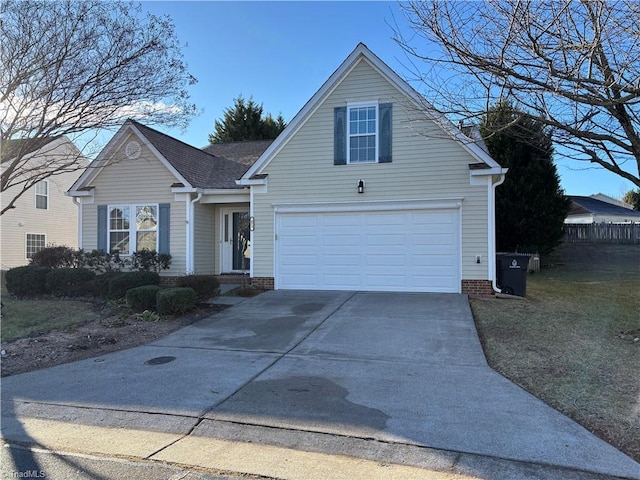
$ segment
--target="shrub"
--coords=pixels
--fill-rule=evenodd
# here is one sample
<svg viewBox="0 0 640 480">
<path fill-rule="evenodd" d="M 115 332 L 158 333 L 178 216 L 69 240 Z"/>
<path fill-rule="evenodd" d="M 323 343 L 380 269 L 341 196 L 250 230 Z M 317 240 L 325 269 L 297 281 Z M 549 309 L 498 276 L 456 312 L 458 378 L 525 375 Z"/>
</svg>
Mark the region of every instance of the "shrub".
<svg viewBox="0 0 640 480">
<path fill-rule="evenodd" d="M 127 290 L 126 295 L 127 305 L 135 312 L 143 312 L 146 310 L 155 310 L 157 301 L 156 298 L 157 294 L 160 289 L 159 285 L 145 285 L 143 286 Z"/>
<path fill-rule="evenodd" d="M 53 268 L 68 268 L 77 266 L 77 252 L 73 249 L 66 246 L 50 246 L 34 253 L 30 261 L 30 265 Z"/>
<path fill-rule="evenodd" d="M 189 276 L 178 277 L 176 284 L 179 287 L 192 288 L 196 293 L 197 301 L 204 301 L 209 299 L 218 295 L 220 284 L 214 275 L 187 275 Z"/>
<path fill-rule="evenodd" d="M 12 294 L 20 297 L 25 296 L 33 296 L 48 293 L 46 282 L 46 276 L 51 270 L 50 268 L 38 266 L 22 266 L 7 270 L 5 278 L 7 291 Z"/>
<path fill-rule="evenodd" d="M 109 294 L 111 282 L 113 278 L 121 273 L 117 271 L 107 271 L 103 273 L 96 275 L 95 280 L 95 291 L 97 295 L 103 298 L 109 298 Z"/>
<path fill-rule="evenodd" d="M 125 297 L 127 290 L 146 285 L 159 285 L 160 281 L 160 277 L 158 273 L 154 272 L 138 271 L 140 272 L 118 272 L 115 274 L 111 275 L 109 279 L 108 298 L 116 299 Z"/>
<path fill-rule="evenodd" d="M 143 249 L 133 253 L 131 257 L 131 267 L 136 270 L 143 271 L 153 271 L 158 272 L 161 270 L 165 270 L 169 268 L 171 261 L 171 254 L 159 254 L 154 250 Z"/>
<path fill-rule="evenodd" d="M 179 287 L 175 287 L 159 291 L 157 294 L 157 312 L 161 315 L 169 315 L 182 314 L 196 307 L 196 292 L 191 288 Z"/>
<path fill-rule="evenodd" d="M 95 273 L 89 270 L 82 268 L 53 268 L 46 276 L 46 285 L 51 294 L 58 296 L 78 296 L 93 295 L 95 292 Z"/>
</svg>

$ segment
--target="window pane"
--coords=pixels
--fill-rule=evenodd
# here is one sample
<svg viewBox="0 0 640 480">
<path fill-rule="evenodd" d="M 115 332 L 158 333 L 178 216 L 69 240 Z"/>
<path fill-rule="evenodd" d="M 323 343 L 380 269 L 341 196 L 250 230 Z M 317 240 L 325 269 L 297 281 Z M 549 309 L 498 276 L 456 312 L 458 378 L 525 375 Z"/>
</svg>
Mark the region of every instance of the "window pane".
<svg viewBox="0 0 640 480">
<path fill-rule="evenodd" d="M 129 231 L 125 232 L 110 232 L 110 241 L 109 252 L 113 253 L 117 251 L 121 254 L 125 255 L 129 254 Z"/>
<path fill-rule="evenodd" d="M 139 230 L 155 230 L 157 226 L 157 206 L 140 206 L 136 208 L 136 228 Z"/>
<path fill-rule="evenodd" d="M 156 232 L 153 231 L 149 232 L 137 232 L 136 251 L 147 250 L 156 250 Z"/>
<path fill-rule="evenodd" d="M 110 230 L 129 230 L 129 207 L 113 207 L 110 211 Z"/>
<path fill-rule="evenodd" d="M 48 183 L 45 181 L 41 181 L 37 183 L 36 182 L 35 189 L 36 195 L 47 195 L 48 193 Z"/>
<path fill-rule="evenodd" d="M 39 209 L 47 209 L 47 200 L 48 200 L 47 196 L 37 195 L 36 196 L 36 208 Z"/>
<path fill-rule="evenodd" d="M 45 248 L 45 234 L 26 234 L 26 257 L 31 258 L 37 252 Z"/>
</svg>

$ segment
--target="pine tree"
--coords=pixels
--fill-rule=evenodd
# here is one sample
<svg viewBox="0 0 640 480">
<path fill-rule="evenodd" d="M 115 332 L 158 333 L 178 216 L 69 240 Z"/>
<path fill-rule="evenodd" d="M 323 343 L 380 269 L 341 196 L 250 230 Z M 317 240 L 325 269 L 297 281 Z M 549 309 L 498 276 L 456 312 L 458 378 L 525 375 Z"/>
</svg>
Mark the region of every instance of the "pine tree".
<svg viewBox="0 0 640 480">
<path fill-rule="evenodd" d="M 209 135 L 209 143 L 225 143 L 238 141 L 255 140 L 275 139 L 285 128 L 286 124 L 281 114 L 274 120 L 270 114 L 266 114 L 263 118 L 263 108 L 262 104 L 257 104 L 252 97 L 247 101 L 241 95 L 234 100 L 234 106 L 225 109 L 223 120 L 216 120 L 214 125 L 215 131 Z"/>
<path fill-rule="evenodd" d="M 570 200 L 564 195 L 553 159 L 553 144 L 550 136 L 541 123 L 526 117 L 506 102 L 501 102 L 487 113 L 481 126 L 481 131 L 491 155 L 500 165 L 509 169 L 503 184 L 496 189 L 496 235 L 498 251 L 536 251 L 546 255 L 559 245 L 564 232 L 564 220 L 570 208 Z"/>
</svg>

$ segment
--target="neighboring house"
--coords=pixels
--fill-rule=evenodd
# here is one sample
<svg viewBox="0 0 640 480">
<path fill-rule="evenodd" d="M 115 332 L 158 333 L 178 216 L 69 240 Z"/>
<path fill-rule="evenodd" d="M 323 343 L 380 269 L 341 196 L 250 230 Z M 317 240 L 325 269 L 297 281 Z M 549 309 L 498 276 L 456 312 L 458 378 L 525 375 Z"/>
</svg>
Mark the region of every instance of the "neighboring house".
<svg viewBox="0 0 640 480">
<path fill-rule="evenodd" d="M 28 264 L 31 257 L 34 253 L 49 245 L 64 245 L 75 249 L 78 245 L 78 206 L 64 194 L 84 171 L 80 169 L 52 176 L 39 182 L 27 191 L 16 201 L 15 206 L 0 217 L 1 229 L 1 240 L 0 261 L 2 270 Z M 33 166 L 42 162 L 55 163 L 57 158 L 79 157 L 80 153 L 76 146 L 65 136 L 44 139 L 39 142 L 20 140 L 10 140 L 2 144 L 2 170 L 4 170 L 18 151 L 26 156 L 26 166 Z M 21 190 L 21 186 L 14 186 L 2 192 L 2 208 Z"/>
<path fill-rule="evenodd" d="M 163 275 L 249 273 L 254 284 L 265 288 L 430 292 L 466 292 L 491 293 L 495 277 L 494 195 L 506 172 L 475 142 L 425 104 L 425 100 L 365 46 L 361 43 L 313 96 L 275 141 L 208 146 L 202 151 L 133 121 L 127 121 L 96 159 L 96 167 L 86 171 L 68 194 L 80 199 L 82 224 L 80 245 L 85 249 L 132 251 L 149 245 L 172 255 L 172 267 Z"/>
<path fill-rule="evenodd" d="M 588 197 L 584 196 L 569 196 L 572 202 L 571 208 L 565 220 L 565 224 L 614 223 L 618 224 L 633 223 L 640 223 L 640 212 L 636 211 L 605 201 L 597 199 L 592 196 Z"/>
<path fill-rule="evenodd" d="M 590 195 L 590 198 L 594 198 L 601 201 L 612 204 L 629 209 L 633 210 L 633 206 L 621 200 L 616 199 L 607 195 L 600 193 L 596 194 Z"/>
</svg>

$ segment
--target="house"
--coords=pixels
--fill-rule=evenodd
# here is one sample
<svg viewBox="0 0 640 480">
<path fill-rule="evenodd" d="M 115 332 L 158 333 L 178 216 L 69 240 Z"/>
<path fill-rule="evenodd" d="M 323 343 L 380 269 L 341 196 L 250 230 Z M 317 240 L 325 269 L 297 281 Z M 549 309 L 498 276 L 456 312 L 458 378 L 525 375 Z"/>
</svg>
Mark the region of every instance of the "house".
<svg viewBox="0 0 640 480">
<path fill-rule="evenodd" d="M 572 202 L 570 210 L 565 220 L 565 224 L 581 224 L 604 223 L 626 224 L 631 223 L 640 223 L 640 212 L 596 198 L 593 196 L 569 196 Z"/>
<path fill-rule="evenodd" d="M 431 292 L 464 292 L 491 293 L 495 282 L 494 195 L 506 172 L 474 141 L 427 105 L 424 99 L 364 45 L 360 43 L 305 105 L 275 141 L 249 145 L 211 145 L 202 151 L 133 121 L 127 121 L 96 159 L 96 168 L 87 169 L 68 193 L 79 199 L 81 216 L 81 247 L 129 252 L 149 246 L 172 254 L 172 266 L 164 275 L 173 276 L 189 273 L 227 274 L 248 272 L 254 284 L 263 288 Z"/>
<path fill-rule="evenodd" d="M 633 210 L 633 206 L 621 200 L 612 197 L 602 193 L 595 194 L 591 195 L 590 194 L 590 198 L 594 198 L 598 200 L 604 201 L 604 202 L 616 205 L 629 209 Z"/>
<path fill-rule="evenodd" d="M 19 197 L 12 208 L 8 210 L 0 217 L 1 227 L 1 240 L 0 261 L 2 270 L 28 264 L 31 255 L 49 245 L 65 245 L 76 249 L 78 245 L 78 208 L 71 198 L 66 197 L 65 193 L 81 174 L 83 169 L 70 170 L 66 169 L 64 173 L 54 175 L 40 181 Z M 75 161 L 80 157 L 80 151 L 65 135 L 43 139 L 36 142 L 32 140 L 9 140 L 2 144 L 2 172 L 6 171 L 19 152 L 23 155 L 24 169 L 45 162 L 49 164 L 69 163 L 69 157 Z M 3 210 L 21 189 L 22 185 L 14 185 L 3 191 L 1 201 Z"/>
</svg>

